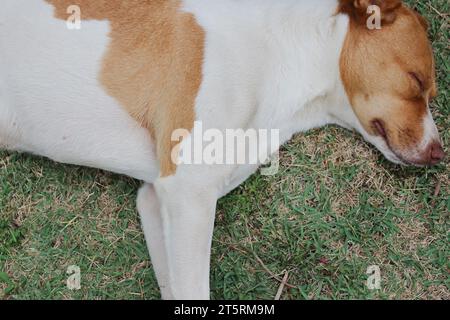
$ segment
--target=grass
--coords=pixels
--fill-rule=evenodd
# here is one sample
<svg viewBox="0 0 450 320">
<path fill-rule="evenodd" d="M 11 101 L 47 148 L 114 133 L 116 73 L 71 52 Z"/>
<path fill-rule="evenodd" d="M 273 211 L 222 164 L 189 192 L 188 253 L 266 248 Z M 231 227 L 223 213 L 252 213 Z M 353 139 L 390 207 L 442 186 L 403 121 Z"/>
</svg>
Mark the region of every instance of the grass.
<svg viewBox="0 0 450 320">
<path fill-rule="evenodd" d="M 289 273 L 288 286 L 283 292 L 282 299 L 450 299 L 449 262 L 449 163 L 430 169 L 405 169 L 390 164 L 376 151 L 355 134 L 335 127 L 330 127 L 298 136 L 282 150 L 282 171 L 274 177 L 254 176 L 231 194 L 219 202 L 212 254 L 212 297 L 218 299 L 273 299 L 285 273 Z M 0 298 L 9 299 L 156 299 L 159 294 L 135 208 L 136 191 L 140 183 L 131 179 L 95 170 L 62 165 L 28 155 L 4 153 L 0 154 Z M 430 21 L 430 32 L 437 59 L 440 95 L 432 107 L 446 146 L 450 146 L 450 110 L 449 3 L 445 0 L 411 1 Z M 68 265 L 79 265 L 82 273 L 82 290 L 70 291 L 66 286 Z M 366 269 L 377 264 L 381 270 L 381 289 L 370 291 L 366 285 Z"/>
</svg>

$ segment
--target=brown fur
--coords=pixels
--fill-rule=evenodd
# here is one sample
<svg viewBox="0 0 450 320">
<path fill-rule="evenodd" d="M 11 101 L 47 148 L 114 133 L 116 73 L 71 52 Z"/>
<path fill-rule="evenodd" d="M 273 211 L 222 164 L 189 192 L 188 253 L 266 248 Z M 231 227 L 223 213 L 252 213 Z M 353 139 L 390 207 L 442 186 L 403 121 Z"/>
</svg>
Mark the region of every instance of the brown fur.
<svg viewBox="0 0 450 320">
<path fill-rule="evenodd" d="M 341 74 L 346 91 L 357 116 L 367 131 L 374 135 L 380 135 L 373 124 L 377 120 L 384 125 L 387 141 L 394 152 L 400 152 L 412 149 L 421 141 L 424 133 L 423 120 L 426 114 L 428 100 L 436 95 L 436 87 L 433 54 L 427 35 L 423 19 L 419 15 L 396 0 L 376 1 L 364 1 L 381 3 L 381 9 L 389 12 L 394 19 L 383 25 L 381 30 L 369 30 L 364 22 L 368 17 L 364 9 L 352 7 L 353 1 L 341 0 L 341 7 L 344 13 L 348 13 L 351 19 L 348 33 L 342 53 L 340 62 Z M 416 76 L 421 80 L 422 85 L 417 81 Z"/>
<path fill-rule="evenodd" d="M 395 20 L 396 16 L 396 11 L 401 5 L 401 0 L 339 0 L 339 12 L 348 14 L 354 22 L 362 25 L 366 25 L 367 15 L 367 10 L 368 6 L 372 5 L 376 5 L 380 7 L 382 15 L 382 20 L 384 24 L 391 23 Z"/>
<path fill-rule="evenodd" d="M 110 20 L 111 28 L 111 42 L 103 63 L 99 78 L 109 94 L 118 100 L 125 109 L 141 124 L 149 130 L 155 142 L 162 177 L 175 174 L 176 167 L 171 158 L 171 152 L 177 143 L 171 141 L 172 132 L 177 129 L 192 129 L 195 118 L 194 105 L 202 79 L 202 71 L 204 44 L 204 32 L 192 16 L 179 10 L 180 1 L 174 0 L 45 0 L 55 7 L 55 16 L 64 20 L 68 18 L 67 9 L 70 5 L 78 5 L 81 9 L 82 19 Z"/>
</svg>

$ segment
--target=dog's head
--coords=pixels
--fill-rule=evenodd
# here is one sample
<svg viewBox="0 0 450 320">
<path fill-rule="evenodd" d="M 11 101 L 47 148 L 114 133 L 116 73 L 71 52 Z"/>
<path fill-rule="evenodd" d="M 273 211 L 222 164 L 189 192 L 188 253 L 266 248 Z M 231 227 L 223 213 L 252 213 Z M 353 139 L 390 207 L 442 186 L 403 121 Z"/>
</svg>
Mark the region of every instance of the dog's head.
<svg viewBox="0 0 450 320">
<path fill-rule="evenodd" d="M 431 46 L 427 36 L 427 22 L 419 14 L 403 5 L 400 0 L 340 0 L 340 12 L 348 14 L 350 21 L 348 33 L 341 56 L 340 67 L 342 81 L 353 111 L 359 121 L 358 130 L 390 160 L 396 163 L 421 166 L 438 164 L 445 156 L 437 129 L 429 109 L 429 103 L 437 94 L 434 60 Z M 379 21 L 381 29 L 377 29 L 377 9 L 381 14 Z"/>
</svg>

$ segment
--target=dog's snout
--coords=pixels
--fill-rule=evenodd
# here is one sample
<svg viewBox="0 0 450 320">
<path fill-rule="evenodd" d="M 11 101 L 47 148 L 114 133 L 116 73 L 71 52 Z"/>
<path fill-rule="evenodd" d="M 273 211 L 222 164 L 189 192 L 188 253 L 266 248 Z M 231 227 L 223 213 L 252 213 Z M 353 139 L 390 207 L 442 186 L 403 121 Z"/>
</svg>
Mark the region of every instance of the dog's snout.
<svg viewBox="0 0 450 320">
<path fill-rule="evenodd" d="M 434 142 L 429 145 L 426 152 L 428 159 L 427 163 L 431 165 L 435 165 L 439 163 L 444 159 L 446 155 L 441 143 L 437 142 Z"/>
</svg>

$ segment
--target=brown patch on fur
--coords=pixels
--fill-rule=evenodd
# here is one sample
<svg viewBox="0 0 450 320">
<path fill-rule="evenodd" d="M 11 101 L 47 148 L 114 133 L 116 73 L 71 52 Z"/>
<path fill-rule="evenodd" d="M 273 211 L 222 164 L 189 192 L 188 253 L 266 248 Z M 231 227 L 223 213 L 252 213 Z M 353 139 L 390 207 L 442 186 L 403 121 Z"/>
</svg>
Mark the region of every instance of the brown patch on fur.
<svg viewBox="0 0 450 320">
<path fill-rule="evenodd" d="M 350 26 L 341 56 L 340 66 L 342 78 L 347 94 L 357 116 L 367 132 L 374 135 L 380 135 L 372 124 L 374 120 L 380 121 L 384 124 L 388 142 L 393 150 L 400 152 L 409 150 L 417 146 L 422 140 L 424 133 L 423 120 L 427 113 L 427 104 L 429 99 L 436 95 L 436 88 L 433 53 L 423 23 L 416 12 L 402 5 L 400 1 L 377 1 L 382 3 L 381 10 L 387 10 L 395 19 L 383 25 L 381 30 L 369 30 L 361 19 L 362 11 L 368 19 L 365 9 L 351 7 L 354 2 L 341 0 L 341 6 L 346 9 L 341 12 L 349 14 L 350 18 Z"/>
<path fill-rule="evenodd" d="M 204 46 L 204 32 L 191 14 L 180 11 L 180 1 L 174 0 L 45 0 L 55 7 L 55 17 L 66 20 L 68 18 L 67 9 L 70 5 L 78 5 L 81 9 L 82 19 L 108 20 L 111 25 L 111 42 L 103 63 L 99 78 L 109 94 L 118 100 L 125 109 L 141 124 L 149 130 L 155 141 L 158 159 L 160 164 L 161 176 L 165 177 L 175 173 L 176 167 L 171 158 L 171 151 L 179 142 L 171 142 L 172 132 L 177 129 L 192 130 L 195 118 L 194 105 L 202 80 L 202 70 Z"/>
<path fill-rule="evenodd" d="M 366 25 L 367 17 L 368 19 L 367 9 L 369 6 L 374 5 L 380 7 L 382 16 L 382 23 L 387 24 L 392 23 L 396 18 L 396 10 L 402 5 L 401 0 L 339 0 L 339 12 L 348 14 L 352 19 L 355 22 L 362 25 Z"/>
</svg>

